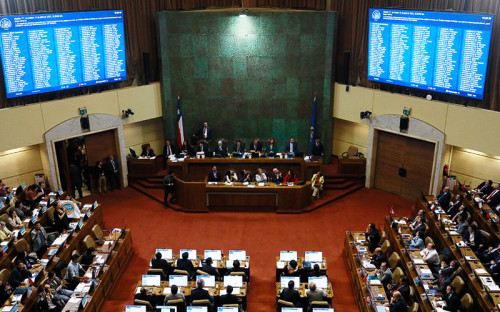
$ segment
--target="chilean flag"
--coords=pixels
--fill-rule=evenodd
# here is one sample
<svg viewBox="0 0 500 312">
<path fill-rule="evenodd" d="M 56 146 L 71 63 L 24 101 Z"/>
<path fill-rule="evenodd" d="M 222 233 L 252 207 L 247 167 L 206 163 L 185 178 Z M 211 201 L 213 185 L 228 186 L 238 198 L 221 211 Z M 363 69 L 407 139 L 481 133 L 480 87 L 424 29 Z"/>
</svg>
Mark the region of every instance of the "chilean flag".
<svg viewBox="0 0 500 312">
<path fill-rule="evenodd" d="M 177 105 L 177 133 L 178 147 L 180 148 L 182 145 L 184 141 L 183 121 L 182 117 L 182 113 L 180 96 L 178 96 Z"/>
</svg>

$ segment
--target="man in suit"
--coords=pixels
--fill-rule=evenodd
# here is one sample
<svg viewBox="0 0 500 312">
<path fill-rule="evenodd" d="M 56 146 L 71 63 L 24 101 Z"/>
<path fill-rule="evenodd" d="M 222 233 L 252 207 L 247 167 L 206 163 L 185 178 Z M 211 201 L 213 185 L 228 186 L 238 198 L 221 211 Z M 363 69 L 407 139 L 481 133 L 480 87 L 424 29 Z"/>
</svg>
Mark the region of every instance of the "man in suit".
<svg viewBox="0 0 500 312">
<path fill-rule="evenodd" d="M 458 212 L 461 205 L 462 205 L 463 195 L 459 194 L 457 194 L 454 199 L 450 202 L 450 205 L 446 212 L 448 215 L 449 216 L 453 216 Z"/>
<path fill-rule="evenodd" d="M 233 152 L 243 154 L 245 152 L 245 148 L 244 143 L 241 142 L 241 140 L 237 140 L 233 147 Z"/>
<path fill-rule="evenodd" d="M 306 293 L 309 303 L 310 306 L 313 301 L 324 301 L 324 300 L 327 296 L 326 292 L 317 289 L 317 287 L 315 283 L 311 282 L 309 285 L 309 289 Z"/>
<path fill-rule="evenodd" d="M 226 294 L 221 296 L 220 299 L 220 305 L 222 306 L 226 304 L 240 304 L 240 302 L 237 296 L 232 294 L 233 290 L 233 287 L 230 285 L 229 284 L 226 288 Z"/>
<path fill-rule="evenodd" d="M 196 134 L 197 138 L 199 139 L 203 139 L 209 141 L 212 139 L 212 132 L 211 127 L 208 126 L 208 122 L 205 121 L 201 127 L 198 130 Z"/>
<path fill-rule="evenodd" d="M 38 258 L 41 259 L 45 253 L 47 249 L 48 245 L 48 238 L 47 234 L 45 230 L 41 225 L 40 221 L 36 221 L 34 225 L 35 227 L 33 231 L 31 231 L 32 245 L 33 251 L 36 252 Z"/>
<path fill-rule="evenodd" d="M 373 253 L 375 249 L 378 245 L 381 239 L 380 234 L 374 223 L 370 223 L 367 228 L 365 234 L 365 238 L 366 240 L 369 244 L 369 251 Z"/>
<path fill-rule="evenodd" d="M 112 192 L 115 188 L 119 188 L 120 185 L 119 180 L 119 166 L 117 161 L 115 160 L 114 155 L 110 154 L 106 163 L 106 166 L 107 178 L 110 182 L 110 189 Z"/>
<path fill-rule="evenodd" d="M 191 279 L 194 275 L 195 271 L 194 267 L 192 263 L 188 258 L 189 255 L 188 252 L 184 252 L 181 256 L 182 258 L 177 260 L 177 269 L 183 270 L 187 271 Z"/>
<path fill-rule="evenodd" d="M 487 268 L 488 273 L 492 274 L 491 275 L 495 274 L 499 274 L 500 272 L 500 257 L 498 257 L 495 259 L 490 261 L 490 264 Z"/>
<path fill-rule="evenodd" d="M 374 265 L 378 269 L 380 269 L 381 264 L 388 261 L 387 257 L 381 248 L 376 248 L 373 255 L 372 255 L 370 263 Z"/>
<path fill-rule="evenodd" d="M 381 283 L 383 284 L 384 288 L 386 288 L 388 284 L 392 284 L 393 280 L 393 278 L 392 271 L 388 267 L 387 262 L 382 262 L 380 266 L 380 268 L 377 273 L 377 276 Z"/>
<path fill-rule="evenodd" d="M 312 156 L 319 157 L 323 156 L 324 152 L 324 148 L 319 138 L 316 138 L 312 146 Z"/>
<path fill-rule="evenodd" d="M 134 300 L 135 299 L 146 301 L 150 303 L 153 307 L 156 306 L 156 299 L 152 291 L 150 290 L 145 289 L 147 288 L 142 287 L 139 293 L 134 296 Z"/>
<path fill-rule="evenodd" d="M 153 150 L 150 145 L 151 144 L 147 144 L 143 150 L 141 154 L 142 157 L 148 157 L 146 158 L 154 157 L 156 156 Z"/>
<path fill-rule="evenodd" d="M 175 175 L 174 170 L 170 169 L 167 175 L 163 178 L 164 198 L 164 206 L 167 207 L 169 206 L 168 201 L 168 197 L 169 193 L 171 195 L 170 199 L 170 203 L 174 203 L 176 198 L 175 195 Z"/>
<path fill-rule="evenodd" d="M 202 271 L 214 276 L 218 279 L 219 279 L 220 275 L 219 271 L 216 268 L 212 267 L 212 265 L 213 261 L 211 257 L 207 257 L 209 258 L 205 259 L 205 262 L 202 267 Z"/>
<path fill-rule="evenodd" d="M 451 282 L 450 278 L 447 276 L 442 272 L 440 273 L 439 274 L 439 278 L 431 282 L 429 285 L 430 288 L 438 290 L 436 291 L 443 294 L 446 292 L 446 288 Z"/>
<path fill-rule="evenodd" d="M 98 181 L 98 191 L 100 195 L 102 191 L 103 192 L 106 193 L 107 188 L 106 183 L 105 169 L 103 164 L 102 161 L 98 161 L 96 164 L 95 169 L 95 176 L 97 177 Z"/>
<path fill-rule="evenodd" d="M 218 140 L 217 145 L 214 151 L 214 155 L 217 155 L 221 157 L 226 157 L 228 156 L 227 149 L 226 145 L 222 142 L 224 141 L 219 141 Z"/>
<path fill-rule="evenodd" d="M 169 156 L 174 155 L 177 153 L 177 150 L 175 146 L 171 145 L 171 144 L 170 140 L 166 140 L 163 149 L 163 155 L 165 158 L 167 160 Z"/>
<path fill-rule="evenodd" d="M 316 277 L 325 276 L 327 275 L 325 271 L 321 270 L 319 264 L 315 263 L 313 269 L 309 274 L 310 277 Z"/>
<path fill-rule="evenodd" d="M 284 178 L 281 172 L 276 168 L 274 168 L 273 171 L 272 175 L 271 180 L 273 183 L 283 183 Z"/>
<path fill-rule="evenodd" d="M 169 300 L 174 300 L 181 299 L 185 302 L 183 303 L 186 304 L 186 302 L 184 294 L 178 292 L 178 286 L 176 285 L 171 285 L 170 290 L 171 290 L 170 294 L 169 294 L 165 296 L 164 305 L 167 306 Z"/>
<path fill-rule="evenodd" d="M 421 216 L 416 216 L 415 221 L 414 223 L 410 224 L 409 228 L 412 230 L 412 235 L 415 236 L 417 232 L 422 231 L 420 232 L 424 232 L 426 228 L 425 227 L 424 221 L 423 221 Z"/>
<path fill-rule="evenodd" d="M 164 259 L 162 259 L 162 255 L 159 251 L 155 254 L 155 258 L 151 261 L 152 266 L 150 266 L 154 269 L 162 269 L 166 277 L 168 278 L 169 274 L 170 274 L 171 266 L 169 262 L 168 262 Z"/>
<path fill-rule="evenodd" d="M 443 310 L 450 311 L 457 311 L 457 310 L 461 305 L 460 299 L 458 295 L 456 294 L 455 289 L 452 285 L 448 285 L 446 288 L 446 294 L 441 298 L 447 303 L 443 306 Z"/>
<path fill-rule="evenodd" d="M 386 293 L 388 298 L 392 298 L 393 297 L 395 292 L 400 292 L 402 296 L 405 300 L 409 302 L 411 298 L 410 297 L 410 283 L 408 277 L 404 276 L 401 276 L 399 284 L 388 284 L 387 287 L 387 291 Z"/>
<path fill-rule="evenodd" d="M 469 226 L 468 231 L 466 231 L 463 235 L 463 241 L 474 251 L 483 250 L 486 243 L 486 241 L 481 232 L 477 230 L 476 226 L 473 224 Z"/>
<path fill-rule="evenodd" d="M 233 263 L 233 268 L 228 269 L 226 273 L 226 275 L 230 275 L 233 272 L 241 272 L 245 273 L 245 279 L 247 279 L 248 274 L 248 270 L 240 266 L 240 261 L 238 260 L 234 260 Z"/>
<path fill-rule="evenodd" d="M 447 210 L 449 206 L 451 199 L 451 194 L 449 190 L 449 187 L 445 186 L 442 191 L 440 195 L 437 198 L 439 204 L 443 210 Z"/>
<path fill-rule="evenodd" d="M 464 234 L 467 230 L 469 226 L 469 224 L 467 220 L 463 217 L 460 214 L 457 218 L 457 227 L 456 232 L 463 236 Z"/>
<path fill-rule="evenodd" d="M 196 152 L 204 152 L 205 155 L 209 155 L 209 149 L 207 144 L 203 144 L 205 143 L 201 141 L 198 144 L 197 148 L 196 146 Z"/>
<path fill-rule="evenodd" d="M 496 209 L 496 211 L 498 211 L 498 207 L 500 203 L 500 184 L 498 184 L 495 186 L 495 190 L 494 190 L 486 197 L 485 201 L 492 209 Z"/>
<path fill-rule="evenodd" d="M 254 139 L 252 143 L 249 148 L 250 150 L 250 152 L 262 152 L 262 144 L 258 139 Z"/>
<path fill-rule="evenodd" d="M 9 283 L 13 288 L 17 288 L 20 284 L 22 284 L 25 279 L 29 277 L 33 277 L 31 272 L 27 270 L 26 264 L 23 263 L 22 260 L 16 260 L 16 267 L 10 271 L 10 279 Z"/>
<path fill-rule="evenodd" d="M 490 194 L 494 189 L 492 180 L 487 180 L 478 185 L 477 187 L 478 195 L 483 197 L 484 198 Z"/>
<path fill-rule="evenodd" d="M 449 266 L 442 267 L 439 272 L 444 274 L 445 276 L 450 277 L 459 267 L 460 266 L 458 261 L 456 260 L 452 260 Z"/>
<path fill-rule="evenodd" d="M 214 298 L 209 294 L 208 290 L 207 290 L 203 288 L 205 284 L 204 280 L 200 278 L 197 282 L 197 287 L 191 291 L 191 302 L 192 302 L 196 300 L 200 300 L 207 299 L 213 304 Z"/>
<path fill-rule="evenodd" d="M 288 288 L 284 288 L 281 292 L 280 295 L 280 299 L 283 300 L 290 302 L 296 307 L 300 307 L 301 305 L 299 292 L 295 289 L 294 288 L 294 282 L 295 281 L 291 280 L 288 283 Z"/>
<path fill-rule="evenodd" d="M 453 215 L 451 216 L 451 220 L 455 222 L 458 222 L 458 217 L 462 217 L 462 219 L 466 220 L 467 218 L 467 213 L 465 209 L 465 205 L 462 204 L 459 208 L 457 212 Z"/>
<path fill-rule="evenodd" d="M 220 182 L 222 181 L 222 177 L 220 172 L 218 171 L 216 166 L 214 166 L 213 165 L 212 170 L 208 175 L 208 182 Z"/>
<path fill-rule="evenodd" d="M 389 305 L 389 311 L 392 312 L 407 312 L 408 310 L 407 304 L 405 300 L 399 291 L 395 291 L 397 292 L 394 292 L 393 296 Z"/>
<path fill-rule="evenodd" d="M 298 148 L 294 138 L 290 138 L 290 140 L 286 142 L 285 147 L 285 153 L 294 153 L 298 152 Z"/>
<path fill-rule="evenodd" d="M 497 245 L 493 247 L 490 247 L 482 253 L 478 254 L 478 258 L 484 263 L 488 263 L 491 261 L 496 259 L 500 254 L 500 243 L 497 243 Z"/>
</svg>

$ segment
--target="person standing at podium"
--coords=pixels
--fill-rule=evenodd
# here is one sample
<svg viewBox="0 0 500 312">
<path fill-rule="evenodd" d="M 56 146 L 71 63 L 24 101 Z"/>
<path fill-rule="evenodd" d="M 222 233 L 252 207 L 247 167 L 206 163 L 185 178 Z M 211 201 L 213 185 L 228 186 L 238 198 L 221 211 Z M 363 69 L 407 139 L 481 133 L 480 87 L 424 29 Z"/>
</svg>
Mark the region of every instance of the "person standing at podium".
<svg viewBox="0 0 500 312">
<path fill-rule="evenodd" d="M 202 127 L 199 128 L 196 134 L 196 136 L 199 140 L 204 139 L 202 140 L 210 141 L 212 138 L 212 132 L 211 127 L 208 126 L 208 122 L 205 121 L 202 126 Z"/>
<path fill-rule="evenodd" d="M 219 171 L 217 171 L 217 167 L 215 166 L 213 166 L 211 171 L 208 176 L 208 182 L 220 182 L 222 181 L 222 177 Z"/>
</svg>

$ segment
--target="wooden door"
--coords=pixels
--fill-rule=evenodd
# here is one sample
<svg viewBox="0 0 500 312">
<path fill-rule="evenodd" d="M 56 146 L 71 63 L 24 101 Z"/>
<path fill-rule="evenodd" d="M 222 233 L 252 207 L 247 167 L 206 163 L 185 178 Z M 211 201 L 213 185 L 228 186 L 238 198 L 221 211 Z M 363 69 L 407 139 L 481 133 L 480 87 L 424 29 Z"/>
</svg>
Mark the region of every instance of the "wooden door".
<svg viewBox="0 0 500 312">
<path fill-rule="evenodd" d="M 115 130 L 109 130 L 107 131 L 99 132 L 94 134 L 86 135 L 85 138 L 85 143 L 88 162 L 90 187 L 92 193 L 97 192 L 97 179 L 94 174 L 94 168 L 98 160 L 102 160 L 104 164 L 108 155 L 111 154 L 115 155 L 115 159 L 119 159 L 116 152 L 117 150 L 115 138 Z"/>
<path fill-rule="evenodd" d="M 412 201 L 421 192 L 428 194 L 431 181 L 434 156 L 435 144 L 433 143 L 383 131 L 378 131 L 377 149 L 376 153 L 374 187 L 395 194 Z M 400 176 L 400 169 L 406 170 L 406 177 Z"/>
</svg>

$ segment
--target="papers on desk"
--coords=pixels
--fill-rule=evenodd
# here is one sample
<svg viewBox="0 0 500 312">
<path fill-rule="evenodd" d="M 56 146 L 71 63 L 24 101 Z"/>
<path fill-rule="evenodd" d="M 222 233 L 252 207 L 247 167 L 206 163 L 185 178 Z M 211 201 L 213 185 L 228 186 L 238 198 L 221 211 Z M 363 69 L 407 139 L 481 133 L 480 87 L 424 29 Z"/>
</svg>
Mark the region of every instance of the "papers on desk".
<svg viewBox="0 0 500 312">
<path fill-rule="evenodd" d="M 251 188 L 255 188 L 255 185 L 251 184 L 249 184 L 248 187 Z"/>
<path fill-rule="evenodd" d="M 249 185 L 249 182 L 243 182 L 243 185 Z"/>
<path fill-rule="evenodd" d="M 51 192 L 47 195 L 50 196 L 57 196 L 57 193 L 55 192 Z"/>
<path fill-rule="evenodd" d="M 97 255 L 95 258 L 94 263 L 99 264 L 101 265 L 105 263 L 105 258 L 101 255 Z"/>
<path fill-rule="evenodd" d="M 461 241 L 457 243 L 456 242 L 457 247 L 466 247 L 466 246 L 465 242 Z"/>
<path fill-rule="evenodd" d="M 447 233 L 449 233 L 449 235 L 461 235 L 459 233 L 453 230 L 451 230 Z"/>
<path fill-rule="evenodd" d="M 488 272 L 484 269 L 478 269 L 474 270 L 476 274 L 487 274 Z"/>
<path fill-rule="evenodd" d="M 358 247 L 357 246 L 358 252 L 362 252 L 363 253 L 367 252 L 367 248 L 365 247 L 359 246 Z"/>
<path fill-rule="evenodd" d="M 208 182 L 208 185 L 217 185 L 217 182 Z"/>
<path fill-rule="evenodd" d="M 500 291 L 500 287 L 497 285 L 496 284 L 490 276 L 484 277 L 486 276 L 481 276 L 479 277 L 481 281 L 481 282 L 486 289 L 486 287 L 491 291 Z"/>
<path fill-rule="evenodd" d="M 19 302 L 22 300 L 23 294 L 16 294 L 18 295 L 14 295 L 12 299 L 12 303 Z"/>
<path fill-rule="evenodd" d="M 376 312 L 384 312 L 389 311 L 389 308 L 382 305 L 377 305 L 375 306 L 376 308 Z"/>
<path fill-rule="evenodd" d="M 430 269 L 423 269 L 417 268 L 418 272 L 419 270 L 420 272 L 419 276 L 420 274 L 421 279 L 433 279 L 433 277 L 432 273 Z"/>
<path fill-rule="evenodd" d="M 411 234 L 402 234 L 402 237 L 405 238 L 411 238 Z"/>
<path fill-rule="evenodd" d="M 360 244 L 366 243 L 365 242 L 365 240 L 359 239 L 355 241 Z"/>
<path fill-rule="evenodd" d="M 76 304 L 78 304 L 79 305 L 82 299 L 80 298 L 78 298 L 73 296 L 71 297 L 70 298 L 67 303 Z"/>
<path fill-rule="evenodd" d="M 17 310 L 17 305 L 13 306 L 9 306 L 11 305 L 8 306 L 4 306 L 2 310 L 0 311 L 5 312 L 13 312 Z"/>
<path fill-rule="evenodd" d="M 395 223 L 404 225 L 407 223 L 403 220 L 402 219 L 393 221 Z"/>
<path fill-rule="evenodd" d="M 42 206 L 47 205 L 47 201 L 41 201 L 38 203 Z"/>
<path fill-rule="evenodd" d="M 28 218 L 22 221 L 25 223 L 29 223 L 31 220 L 31 218 Z"/>
<path fill-rule="evenodd" d="M 50 249 L 48 252 L 48 256 L 52 256 L 56 254 L 58 249 L 57 249 L 53 248 L 55 249 Z"/>
<path fill-rule="evenodd" d="M 231 292 L 235 295 L 239 294 L 240 292 L 240 288 L 233 288 L 233 292 Z M 227 293 L 225 287 L 224 289 L 220 289 L 220 295 L 223 296 L 221 295 L 226 295 Z"/>
<path fill-rule="evenodd" d="M 382 285 L 381 281 L 377 279 L 372 279 L 368 281 L 369 285 L 380 286 Z"/>
<path fill-rule="evenodd" d="M 85 210 L 90 209 L 91 209 L 93 205 L 91 204 L 84 204 L 82 208 Z"/>
<path fill-rule="evenodd" d="M 368 269 L 375 269 L 376 267 L 376 266 L 372 264 L 367 260 L 363 260 L 362 263 L 362 267 Z"/>
<path fill-rule="evenodd" d="M 69 236 L 69 234 L 61 234 L 52 244 L 52 246 L 58 246 L 62 245 L 66 241 Z"/>
<path fill-rule="evenodd" d="M 260 182 L 259 181 L 258 186 L 265 186 L 265 183 L 264 182 Z"/>
<path fill-rule="evenodd" d="M 422 259 L 416 258 L 418 259 L 413 259 L 413 263 L 416 264 L 425 264 L 425 261 Z"/>
<path fill-rule="evenodd" d="M 153 160 L 156 159 L 156 156 L 149 157 L 147 156 L 139 156 L 138 159 L 149 159 Z"/>
<path fill-rule="evenodd" d="M 468 261 L 474 261 L 477 259 L 475 257 L 469 256 L 465 256 L 465 259 Z"/>
<path fill-rule="evenodd" d="M 285 262 L 281 261 L 279 261 L 276 263 L 277 269 L 283 269 L 285 266 Z"/>
</svg>

